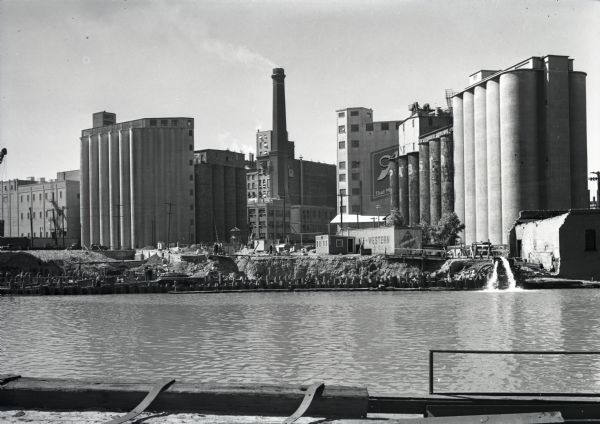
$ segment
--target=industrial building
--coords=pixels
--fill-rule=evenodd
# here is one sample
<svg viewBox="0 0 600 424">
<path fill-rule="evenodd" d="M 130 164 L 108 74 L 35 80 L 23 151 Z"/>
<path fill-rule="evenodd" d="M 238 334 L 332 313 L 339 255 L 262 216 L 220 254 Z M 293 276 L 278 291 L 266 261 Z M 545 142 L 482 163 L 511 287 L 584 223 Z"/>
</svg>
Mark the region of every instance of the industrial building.
<svg viewBox="0 0 600 424">
<path fill-rule="evenodd" d="M 93 128 L 83 130 L 81 138 L 81 242 L 86 246 L 93 244 L 108 246 L 112 249 L 125 249 L 155 246 L 158 241 L 191 243 L 195 240 L 194 137 L 194 119 L 185 117 L 145 118 L 117 124 L 115 113 L 100 112 L 93 115 Z"/>
<path fill-rule="evenodd" d="M 12 180 L 0 182 L 2 193 L 0 200 L 0 237 L 25 237 L 33 240 L 32 247 L 64 247 L 79 241 L 80 233 L 80 216 L 79 201 L 80 195 L 79 170 L 58 172 L 56 179 L 48 180 L 41 178 L 37 180 L 32 177 L 27 180 Z"/>
<path fill-rule="evenodd" d="M 195 214 L 196 242 L 221 242 L 230 240 L 231 230 L 235 228 L 239 230 L 239 235 L 243 240 L 248 236 L 247 213 L 246 167 L 245 154 L 224 150 L 205 149 L 194 152 L 195 196 Z"/>
<path fill-rule="evenodd" d="M 455 212 L 465 224 L 465 242 L 488 241 L 507 244 L 509 232 L 521 210 L 565 210 L 589 207 L 587 183 L 586 94 L 586 73 L 573 71 L 573 60 L 565 56 L 548 55 L 543 57 L 532 57 L 500 71 L 482 70 L 470 75 L 470 85 L 452 97 L 454 120 L 454 176 Z"/>
<path fill-rule="evenodd" d="M 437 223 L 442 214 L 453 211 L 452 166 L 452 116 L 450 111 L 439 108 L 432 109 L 427 103 L 422 106 L 415 102 L 409 106 L 410 116 L 400 121 L 373 122 L 373 110 L 364 108 L 350 108 L 337 110 L 338 132 L 337 136 L 338 176 L 338 207 L 345 213 L 361 215 L 387 215 L 391 207 L 396 207 L 402 215 L 405 225 L 415 226 L 421 223 Z M 430 145 L 432 158 L 430 163 Z"/>
<path fill-rule="evenodd" d="M 586 210 L 582 208 L 577 210 L 549 211 L 521 211 L 510 232 L 510 256 L 521 258 L 526 261 L 537 264 L 561 277 L 588 280 L 600 280 L 600 214 L 600 210 L 596 209 Z"/>
<path fill-rule="evenodd" d="M 335 165 L 303 160 L 301 156 L 295 159 L 295 143 L 288 139 L 285 102 L 284 71 L 281 67 L 273 70 L 273 130 L 256 132 L 256 160 L 246 175 L 248 210 L 248 224 L 251 235 L 254 239 L 281 240 L 287 238 L 293 241 L 305 241 L 314 240 L 315 234 L 327 232 L 327 225 L 335 213 L 336 197 L 335 174 Z"/>
</svg>

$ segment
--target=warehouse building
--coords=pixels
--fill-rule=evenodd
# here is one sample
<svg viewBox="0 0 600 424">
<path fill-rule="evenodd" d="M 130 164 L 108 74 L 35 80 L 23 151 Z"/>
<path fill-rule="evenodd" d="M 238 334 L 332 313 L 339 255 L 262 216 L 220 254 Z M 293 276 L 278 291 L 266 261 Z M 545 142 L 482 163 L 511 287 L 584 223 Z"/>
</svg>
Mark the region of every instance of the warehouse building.
<svg viewBox="0 0 600 424">
<path fill-rule="evenodd" d="M 100 112 L 93 115 L 93 128 L 81 131 L 81 241 L 83 245 L 100 244 L 115 249 L 139 248 L 156 245 L 158 241 L 191 243 L 195 240 L 194 203 L 194 119 L 185 117 L 147 118 L 117 123 L 115 113 Z"/>
<path fill-rule="evenodd" d="M 456 213 L 465 224 L 465 243 L 480 241 L 507 244 L 509 231 L 522 210 L 549 210 L 583 208 L 589 208 L 587 185 L 586 93 L 586 73 L 573 71 L 573 60 L 565 56 L 548 55 L 543 57 L 532 57 L 501 71 L 482 70 L 470 76 L 470 85 L 453 97 L 454 129 L 454 184 Z"/>
<path fill-rule="evenodd" d="M 195 194 L 195 204 L 196 242 L 222 242 L 230 239 L 232 229 L 236 228 L 240 230 L 238 235 L 244 240 L 248 235 L 246 212 L 247 203 L 245 158 L 244 154 L 225 150 L 204 149 L 194 152 Z"/>
<path fill-rule="evenodd" d="M 5 237 L 25 237 L 33 240 L 33 247 L 64 247 L 79 241 L 80 235 L 80 214 L 79 201 L 80 195 L 79 170 L 57 172 L 56 179 L 48 180 L 41 178 L 37 180 L 32 177 L 27 180 L 13 180 L 0 182 L 2 190 L 0 213 L 4 224 L 0 236 Z"/>
</svg>

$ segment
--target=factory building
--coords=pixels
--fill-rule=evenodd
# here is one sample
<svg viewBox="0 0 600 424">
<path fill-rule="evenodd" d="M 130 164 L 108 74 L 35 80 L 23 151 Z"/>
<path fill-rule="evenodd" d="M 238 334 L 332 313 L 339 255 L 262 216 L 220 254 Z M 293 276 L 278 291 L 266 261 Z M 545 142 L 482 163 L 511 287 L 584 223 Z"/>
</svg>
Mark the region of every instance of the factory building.
<svg viewBox="0 0 600 424">
<path fill-rule="evenodd" d="M 305 241 L 314 240 L 315 234 L 327 232 L 327 224 L 335 214 L 336 195 L 335 190 L 335 165 L 303 160 L 301 156 L 295 159 L 295 143 L 288 139 L 286 120 L 284 81 L 285 76 L 283 68 L 275 68 L 273 72 L 273 130 L 258 131 L 256 135 L 256 160 L 246 175 L 248 211 L 247 215 L 250 234 L 253 239 L 282 240 L 287 238 L 293 241 Z"/>
<path fill-rule="evenodd" d="M 410 116 L 404 120 L 385 122 L 372 122 L 373 111 L 362 107 L 337 110 L 338 133 L 337 138 L 338 172 L 338 207 L 345 213 L 364 215 L 387 215 L 391 207 L 397 208 L 403 216 L 405 225 L 415 226 L 421 223 L 436 223 L 444 213 L 453 211 L 452 176 L 452 115 L 449 110 L 433 109 L 426 103 L 421 108 L 417 102 L 409 105 Z M 430 163 L 430 145 L 434 153 Z"/>
<path fill-rule="evenodd" d="M 248 235 L 246 212 L 247 202 L 245 158 L 244 154 L 225 150 L 204 149 L 194 152 L 195 196 L 195 214 L 196 242 L 206 242 L 229 241 L 231 234 L 231 230 L 235 228 L 240 229 L 239 236 L 244 240 Z"/>
<path fill-rule="evenodd" d="M 361 107 L 337 109 L 337 212 L 362 215 L 376 215 L 381 208 L 381 212 L 388 210 L 390 191 L 388 175 L 389 159 L 397 155 L 399 142 L 398 133 L 399 121 L 391 121 L 373 122 L 373 110 Z"/>
<path fill-rule="evenodd" d="M 454 128 L 455 208 L 457 215 L 465 224 L 465 242 L 486 241 L 507 244 L 509 232 L 521 210 L 547 210 L 588 208 L 586 116 L 586 73 L 573 71 L 573 60 L 565 56 L 548 55 L 543 57 L 532 57 L 501 71 L 482 70 L 470 76 L 470 85 L 453 97 Z"/>
<path fill-rule="evenodd" d="M 192 243 L 195 237 L 194 152 L 194 119 L 185 117 L 147 118 L 118 123 L 114 114 L 100 111 L 93 116 L 93 128 L 83 130 L 81 138 L 81 241 L 83 245 L 99 244 L 115 249 L 139 248 L 156 245 L 158 241 Z"/>
<path fill-rule="evenodd" d="M 2 192 L 0 208 L 1 218 L 3 223 L 1 237 L 22 237 L 33 238 L 33 247 L 64 247 L 79 241 L 80 233 L 80 216 L 79 201 L 80 195 L 79 170 L 72 171 L 58 172 L 56 179 L 48 180 L 41 178 L 37 180 L 32 177 L 27 180 L 13 180 L 0 182 Z"/>
</svg>

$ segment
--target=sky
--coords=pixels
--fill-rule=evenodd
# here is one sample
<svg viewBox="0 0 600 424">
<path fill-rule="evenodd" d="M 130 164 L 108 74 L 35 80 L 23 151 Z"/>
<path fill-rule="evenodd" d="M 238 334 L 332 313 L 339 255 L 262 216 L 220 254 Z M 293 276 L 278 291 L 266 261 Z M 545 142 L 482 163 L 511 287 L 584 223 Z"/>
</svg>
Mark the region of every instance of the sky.
<svg viewBox="0 0 600 424">
<path fill-rule="evenodd" d="M 272 128 L 272 67 L 285 67 L 287 119 L 290 139 L 296 142 L 296 152 L 307 160 L 336 163 L 336 109 L 361 106 L 374 109 L 374 120 L 396 120 L 408 117 L 408 105 L 416 101 L 445 107 L 444 89 L 463 90 L 468 84 L 468 76 L 479 69 L 503 69 L 529 57 L 553 54 L 573 57 L 575 70 L 587 71 L 588 170 L 600 170 L 600 0 L 523 0 L 361 0 L 309 1 L 101 0 L 0 0 L 0 145 L 9 151 L 0 169 L 0 178 L 55 177 L 57 171 L 79 168 L 80 130 L 92 127 L 92 113 L 104 110 L 116 113 L 118 122 L 147 117 L 182 116 L 195 118 L 195 148 L 229 149 L 246 152 L 255 151 L 255 131 Z"/>
</svg>

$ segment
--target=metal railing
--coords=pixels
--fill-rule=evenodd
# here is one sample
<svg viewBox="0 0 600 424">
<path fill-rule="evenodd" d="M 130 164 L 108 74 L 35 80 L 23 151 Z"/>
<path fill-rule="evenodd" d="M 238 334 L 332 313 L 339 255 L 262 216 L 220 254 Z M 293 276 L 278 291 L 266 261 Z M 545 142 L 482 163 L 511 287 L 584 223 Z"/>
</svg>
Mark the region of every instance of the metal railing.
<svg viewBox="0 0 600 424">
<path fill-rule="evenodd" d="M 557 396 L 600 396 L 600 392 L 593 393 L 557 392 L 462 392 L 453 391 L 445 392 L 434 391 L 434 353 L 462 354 L 493 355 L 600 355 L 600 351 L 521 351 L 475 350 L 429 350 L 429 395 L 462 395 L 485 396 Z"/>
</svg>

